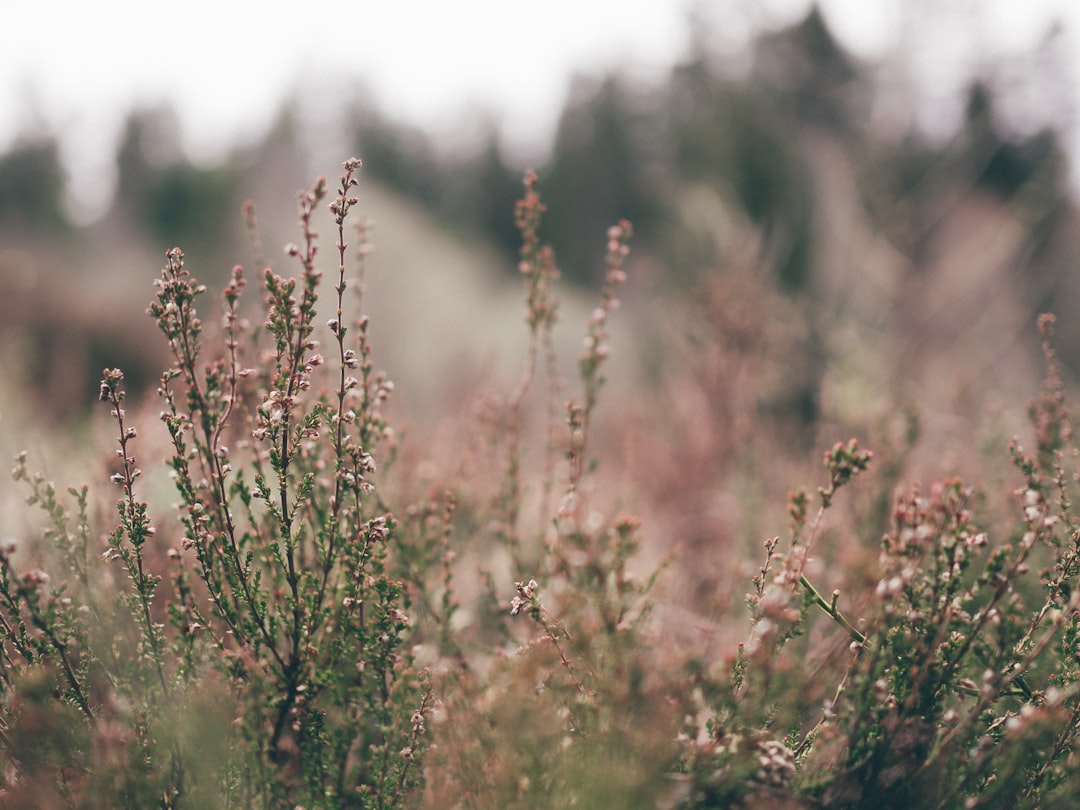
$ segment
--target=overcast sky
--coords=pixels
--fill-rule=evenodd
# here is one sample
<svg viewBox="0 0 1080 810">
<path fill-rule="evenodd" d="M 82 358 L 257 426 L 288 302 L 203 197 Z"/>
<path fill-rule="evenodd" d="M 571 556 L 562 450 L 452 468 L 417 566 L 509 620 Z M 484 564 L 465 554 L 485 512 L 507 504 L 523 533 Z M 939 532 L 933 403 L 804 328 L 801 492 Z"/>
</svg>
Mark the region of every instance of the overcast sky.
<svg viewBox="0 0 1080 810">
<path fill-rule="evenodd" d="M 196 159 L 213 159 L 238 140 L 259 137 L 289 91 L 304 96 L 315 90 L 297 85 L 298 77 L 332 76 L 363 83 L 386 113 L 437 131 L 451 132 L 466 110 L 487 110 L 502 127 L 511 147 L 529 148 L 547 142 L 572 73 L 621 65 L 646 78 L 658 76 L 687 51 L 692 19 L 707 20 L 712 38 L 731 48 L 752 29 L 794 20 L 808 9 L 808 0 L 552 0 L 540 4 L 511 0 L 359 0 L 273 4 L 260 0 L 187 0 L 182 4 L 124 0 L 30 2 L 0 1 L 3 43 L 0 49 L 0 149 L 19 134 L 41 125 L 60 133 L 75 182 L 95 177 L 111 159 L 122 114 L 134 107 L 170 102 L 179 112 L 183 140 Z M 947 80 L 972 64 L 1006 59 L 1012 53 L 1029 52 L 1045 34 L 1052 16 L 1062 17 L 1071 44 L 1080 28 L 1080 3 L 1063 0 L 822 0 L 821 5 L 838 35 L 859 55 L 874 60 L 893 49 L 922 9 L 939 19 L 933 34 L 909 43 L 915 73 L 951 103 L 956 93 Z M 82 196 L 93 205 L 92 191 Z"/>
</svg>

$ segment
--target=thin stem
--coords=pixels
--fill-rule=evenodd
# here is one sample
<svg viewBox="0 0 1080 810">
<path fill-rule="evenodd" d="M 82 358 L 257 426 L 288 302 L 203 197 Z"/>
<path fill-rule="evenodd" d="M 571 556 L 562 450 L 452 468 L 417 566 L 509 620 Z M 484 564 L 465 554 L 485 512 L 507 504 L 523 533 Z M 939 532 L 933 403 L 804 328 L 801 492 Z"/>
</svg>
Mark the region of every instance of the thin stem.
<svg viewBox="0 0 1080 810">
<path fill-rule="evenodd" d="M 128 449 L 128 442 L 137 435 L 134 428 L 125 428 L 124 420 L 125 412 L 121 405 L 125 392 L 119 387 L 124 375 L 118 370 L 106 371 L 101 390 L 102 397 L 110 404 L 119 429 L 119 440 L 122 471 L 119 475 L 124 498 L 120 505 L 122 528 L 131 544 L 131 551 L 122 550 L 121 553 L 131 575 L 141 613 L 145 636 L 150 646 L 154 664 L 163 692 L 168 693 L 169 689 L 164 671 L 162 635 L 151 614 L 151 599 L 157 584 L 157 578 L 146 573 L 143 563 L 142 548 L 148 538 L 156 533 L 146 517 L 145 504 L 137 503 L 134 494 L 134 481 L 140 474 Z M 115 542 L 119 549 L 121 541 L 120 528 Z"/>
<path fill-rule="evenodd" d="M 800 573 L 799 582 L 810 595 L 815 603 L 850 635 L 854 641 L 861 645 L 866 643 L 866 636 L 862 633 L 838 610 L 837 603 L 839 592 L 834 591 L 832 600 L 827 601 L 804 575 Z"/>
</svg>

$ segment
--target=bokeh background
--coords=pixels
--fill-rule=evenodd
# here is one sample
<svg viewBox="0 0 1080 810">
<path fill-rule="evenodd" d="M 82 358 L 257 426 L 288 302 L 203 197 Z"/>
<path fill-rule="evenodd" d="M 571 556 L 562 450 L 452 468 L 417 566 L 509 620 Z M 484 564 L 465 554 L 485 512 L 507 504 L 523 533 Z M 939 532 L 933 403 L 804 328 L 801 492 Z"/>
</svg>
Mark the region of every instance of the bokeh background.
<svg viewBox="0 0 1080 810">
<path fill-rule="evenodd" d="M 398 383 L 398 412 L 424 446 L 473 405 L 477 391 L 520 368 L 523 334 L 512 211 L 525 167 L 535 167 L 549 212 L 542 232 L 555 248 L 564 279 L 561 338 L 570 363 L 600 284 L 605 228 L 625 216 L 636 231 L 600 430 L 615 458 L 615 488 L 635 492 L 655 531 L 698 549 L 695 578 L 723 568 L 729 547 L 781 530 L 784 494 L 832 442 L 857 433 L 905 476 L 977 468 L 1019 431 L 1042 372 L 1035 318 L 1044 310 L 1058 313 L 1057 344 L 1070 384 L 1080 365 L 1078 247 L 1077 7 L 1061 2 L 634 2 L 311 3 L 288 7 L 195 1 L 168 8 L 143 3 L 29 4 L 5 10 L 0 69 L 0 450 L 8 456 L 28 445 L 62 479 L 64 464 L 93 451 L 94 400 L 102 367 L 124 367 L 132 390 L 151 389 L 165 361 L 164 346 L 144 312 L 167 247 L 182 246 L 191 270 L 214 289 L 237 263 L 253 268 L 240 204 L 255 200 L 267 259 L 280 273 L 291 269 L 280 247 L 295 237 L 295 193 L 354 154 L 364 159 L 360 207 L 376 221 L 367 300 L 377 361 Z"/>
</svg>

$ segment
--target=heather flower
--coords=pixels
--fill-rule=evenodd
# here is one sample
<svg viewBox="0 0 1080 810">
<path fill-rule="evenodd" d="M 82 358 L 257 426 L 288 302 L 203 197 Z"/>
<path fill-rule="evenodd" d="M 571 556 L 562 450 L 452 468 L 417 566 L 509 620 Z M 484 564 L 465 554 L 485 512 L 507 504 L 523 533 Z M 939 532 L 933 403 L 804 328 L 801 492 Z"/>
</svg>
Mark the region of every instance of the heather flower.
<svg viewBox="0 0 1080 810">
<path fill-rule="evenodd" d="M 535 595 L 538 585 L 535 580 L 531 580 L 527 583 L 519 582 L 515 582 L 515 587 L 517 594 L 511 599 L 511 615 L 517 616 L 524 607 L 533 607 Z"/>
</svg>

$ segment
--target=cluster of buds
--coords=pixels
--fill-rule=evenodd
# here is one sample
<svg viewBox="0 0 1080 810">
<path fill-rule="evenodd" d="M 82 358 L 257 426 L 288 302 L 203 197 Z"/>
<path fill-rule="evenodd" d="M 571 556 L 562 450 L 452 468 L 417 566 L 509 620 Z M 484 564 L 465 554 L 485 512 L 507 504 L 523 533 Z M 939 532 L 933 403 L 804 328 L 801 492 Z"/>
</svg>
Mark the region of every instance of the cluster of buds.
<svg viewBox="0 0 1080 810">
<path fill-rule="evenodd" d="M 202 326 L 195 314 L 193 303 L 195 298 L 206 291 L 206 287 L 193 279 L 184 267 L 184 253 L 178 248 L 173 248 L 166 252 L 166 264 L 159 279 L 154 282 L 157 288 L 156 299 L 147 309 L 147 314 L 154 318 L 176 353 L 185 340 L 198 339 Z M 178 352 L 178 358 L 187 352 Z"/>
<path fill-rule="evenodd" d="M 530 612 L 538 608 L 538 603 L 536 600 L 536 591 L 538 587 L 538 583 L 532 578 L 528 583 L 515 582 L 515 586 L 517 593 L 511 601 L 511 615 L 517 616 L 524 608 L 528 608 Z"/>
<path fill-rule="evenodd" d="M 236 305 L 247 283 L 243 276 L 243 266 L 235 265 L 232 270 L 230 279 L 223 291 L 223 296 L 227 305 L 227 310 L 223 317 L 225 326 L 231 334 L 232 328 L 239 320 L 236 311 Z M 235 344 L 227 344 L 227 348 L 234 348 Z"/>
<path fill-rule="evenodd" d="M 830 477 L 829 488 L 819 488 L 819 494 L 825 507 L 830 506 L 831 498 L 840 487 L 847 483 L 858 473 L 866 470 L 873 457 L 872 451 L 860 449 L 857 440 L 853 438 L 846 444 L 839 442 L 825 454 L 824 462 Z"/>
<path fill-rule="evenodd" d="M 628 242 L 633 233 L 631 222 L 622 219 L 619 224 L 609 228 L 607 235 L 606 272 L 603 286 L 601 303 L 593 312 L 588 321 L 583 353 L 579 357 L 579 366 L 584 378 L 593 379 L 599 366 L 609 356 L 607 321 L 610 312 L 619 307 L 619 301 L 616 295 L 617 289 L 626 279 L 626 274 L 622 267 L 629 252 Z"/>
<path fill-rule="evenodd" d="M 23 573 L 22 578 L 24 584 L 30 587 L 36 587 L 44 585 L 48 583 L 50 578 L 47 572 L 40 569 L 36 569 Z"/>
<path fill-rule="evenodd" d="M 522 235 L 523 243 L 521 250 L 523 258 L 519 268 L 523 274 L 529 274 L 536 268 L 528 262 L 528 257 L 532 255 L 539 246 L 539 238 L 537 232 L 546 206 L 541 202 L 539 192 L 534 188 L 539 176 L 531 169 L 525 172 L 523 184 L 525 188 L 524 197 L 515 203 L 515 225 Z"/>
<path fill-rule="evenodd" d="M 381 371 L 376 374 L 374 394 L 372 398 L 376 405 L 384 404 L 390 397 L 394 390 L 394 384 L 383 371 Z"/>
<path fill-rule="evenodd" d="M 795 753 L 788 746 L 777 740 L 765 740 L 755 745 L 755 753 L 758 767 L 754 778 L 759 784 L 776 789 L 790 787 L 796 775 Z"/>
<path fill-rule="evenodd" d="M 367 477 L 376 471 L 376 465 L 372 455 L 357 449 L 350 452 L 353 462 L 352 468 L 343 468 L 338 471 L 338 478 L 343 485 L 349 489 L 357 492 L 372 493 L 375 489 L 374 484 L 369 481 Z M 374 519 L 385 521 L 382 517 Z"/>
<path fill-rule="evenodd" d="M 426 730 L 425 723 L 425 713 L 430 710 L 427 704 L 427 696 L 425 696 L 424 701 L 419 709 L 414 712 L 411 719 L 411 727 L 412 733 L 411 740 L 411 744 L 403 748 L 400 752 L 400 756 L 407 762 L 413 760 L 416 755 L 416 746 L 421 736 L 425 734 Z"/>
<path fill-rule="evenodd" d="M 540 196 L 535 187 L 538 175 L 530 169 L 524 176 L 525 195 L 515 205 L 515 223 L 523 242 L 520 250 L 519 271 L 528 281 L 528 293 L 526 309 L 527 322 L 533 331 L 541 326 L 551 328 L 557 316 L 557 304 L 550 294 L 550 284 L 560 276 L 553 251 L 549 245 L 541 245 L 538 232 L 546 207 L 540 200 Z"/>
<path fill-rule="evenodd" d="M 354 349 L 347 349 L 344 353 L 344 365 L 350 369 L 355 369 L 359 367 L 360 362 Z M 336 322 L 336 320 L 332 320 L 332 322 Z"/>
<path fill-rule="evenodd" d="M 628 241 L 632 236 L 633 231 L 631 223 L 627 220 L 623 219 L 616 225 L 609 228 L 607 234 L 608 239 L 606 256 L 607 274 L 604 284 L 614 286 L 620 284 L 626 280 L 625 272 L 621 269 L 623 263 L 629 252 Z"/>
<path fill-rule="evenodd" d="M 100 383 L 99 394 L 99 401 L 117 404 L 124 399 L 125 393 L 121 387 L 124 377 L 123 372 L 119 369 L 105 369 L 103 373 L 103 378 Z"/>
<path fill-rule="evenodd" d="M 362 165 L 362 161 L 358 158 L 352 158 L 344 162 L 345 171 L 341 178 L 341 185 L 338 196 L 329 204 L 329 208 L 334 217 L 337 225 L 342 226 L 350 208 L 359 202 L 358 198 L 348 195 L 349 190 L 357 186 L 359 182 L 354 174 Z"/>
<path fill-rule="evenodd" d="M 423 734 L 425 731 L 425 719 L 423 710 L 417 710 L 411 718 L 412 730 L 414 734 Z"/>
<path fill-rule="evenodd" d="M 296 404 L 296 398 L 276 389 L 270 392 L 265 400 L 258 406 L 257 417 L 259 425 L 252 433 L 253 438 L 258 441 L 265 440 L 269 435 L 274 435 L 281 424 L 285 422 L 286 416 Z"/>
<path fill-rule="evenodd" d="M 365 531 L 369 541 L 376 543 L 385 542 L 389 534 L 390 529 L 388 525 L 386 516 L 379 516 L 368 521 Z"/>
</svg>

